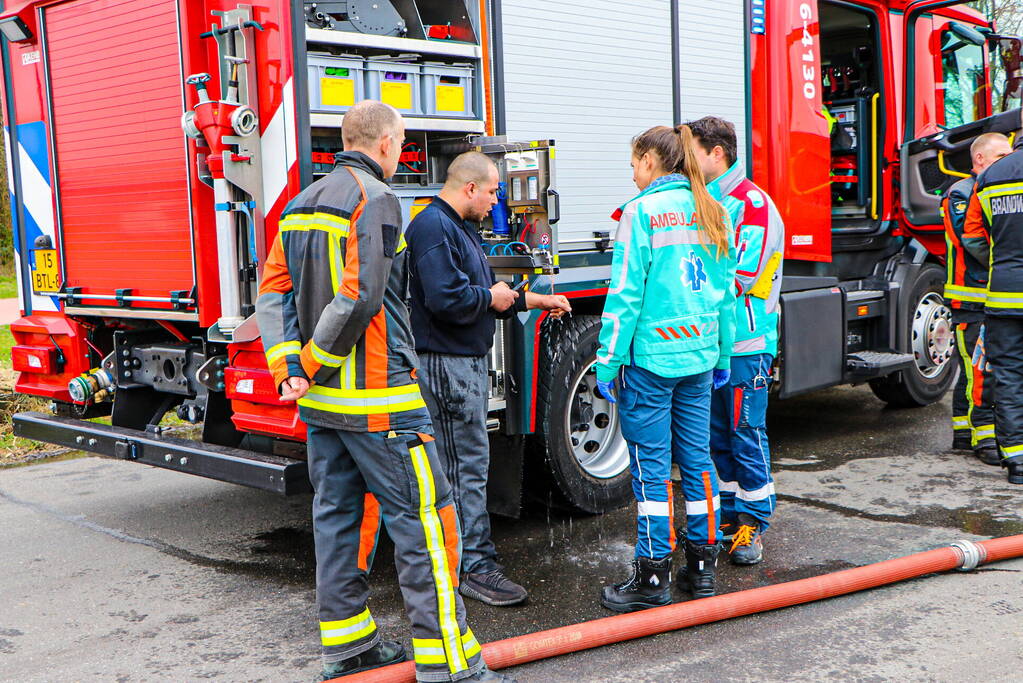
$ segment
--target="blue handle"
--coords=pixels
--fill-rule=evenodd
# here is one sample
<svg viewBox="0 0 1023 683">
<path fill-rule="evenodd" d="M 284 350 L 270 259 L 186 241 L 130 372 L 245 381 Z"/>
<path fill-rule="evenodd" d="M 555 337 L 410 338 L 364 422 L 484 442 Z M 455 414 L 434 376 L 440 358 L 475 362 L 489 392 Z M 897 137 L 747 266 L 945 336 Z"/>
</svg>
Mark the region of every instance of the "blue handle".
<svg viewBox="0 0 1023 683">
<path fill-rule="evenodd" d="M 504 182 L 500 182 L 497 191 L 498 203 L 491 209 L 491 217 L 493 225 L 493 234 L 505 236 L 510 234 L 510 230 L 508 216 L 508 210 L 506 202 L 507 196 L 507 184 Z"/>
</svg>

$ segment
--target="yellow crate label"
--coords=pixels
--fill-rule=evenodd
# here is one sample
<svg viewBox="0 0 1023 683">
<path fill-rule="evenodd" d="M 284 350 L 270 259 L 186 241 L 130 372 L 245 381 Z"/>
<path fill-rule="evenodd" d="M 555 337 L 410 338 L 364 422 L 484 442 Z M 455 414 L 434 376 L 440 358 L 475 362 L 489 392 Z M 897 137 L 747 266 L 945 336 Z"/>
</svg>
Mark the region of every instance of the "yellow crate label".
<svg viewBox="0 0 1023 683">
<path fill-rule="evenodd" d="M 412 87 L 410 83 L 388 82 L 385 81 L 381 83 L 381 100 L 385 103 L 389 104 L 399 110 L 408 110 L 412 109 Z"/>
<path fill-rule="evenodd" d="M 32 289 L 37 292 L 55 292 L 60 289 L 59 272 L 59 264 L 56 250 L 45 250 L 35 249 L 34 254 L 34 262 L 32 272 Z"/>
<path fill-rule="evenodd" d="M 435 88 L 437 110 L 449 112 L 465 112 L 465 88 L 461 86 L 443 85 L 437 85 Z"/>
<path fill-rule="evenodd" d="M 331 106 L 353 106 L 355 103 L 355 83 L 353 79 L 330 78 L 320 78 L 320 97 L 322 105 Z"/>
<path fill-rule="evenodd" d="M 410 209 L 410 220 L 415 219 L 426 207 L 427 209 L 428 204 L 413 204 Z"/>
</svg>

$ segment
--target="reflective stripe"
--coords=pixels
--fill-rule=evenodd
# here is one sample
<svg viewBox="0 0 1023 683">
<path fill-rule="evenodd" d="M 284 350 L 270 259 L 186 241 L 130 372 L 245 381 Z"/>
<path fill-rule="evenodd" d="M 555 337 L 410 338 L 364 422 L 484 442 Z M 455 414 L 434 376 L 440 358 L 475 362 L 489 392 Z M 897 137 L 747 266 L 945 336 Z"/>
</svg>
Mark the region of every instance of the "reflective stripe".
<svg viewBox="0 0 1023 683">
<path fill-rule="evenodd" d="M 735 342 L 733 346 L 733 353 L 747 353 L 757 351 L 761 351 L 766 349 L 766 336 L 763 335 L 750 339 Z"/>
<path fill-rule="evenodd" d="M 738 486 L 736 493 L 736 497 L 745 501 L 757 501 L 764 500 L 775 494 L 775 488 L 773 482 L 771 482 L 753 491 L 748 491 Z"/>
<path fill-rule="evenodd" d="M 635 214 L 635 205 L 629 205 L 624 211 L 618 225 L 615 236 L 615 244 L 623 243 L 622 261 L 619 273 L 619 281 L 617 286 L 609 287 L 606 296 L 614 295 L 619 293 L 624 290 L 628 277 L 629 259 L 631 251 L 631 238 L 632 224 Z"/>
<path fill-rule="evenodd" d="M 396 250 L 396 254 L 399 254 L 407 248 L 407 243 L 404 236 L 404 233 L 402 233 L 399 239 L 399 242 Z"/>
<path fill-rule="evenodd" d="M 953 417 L 952 420 L 953 428 L 958 430 L 959 429 L 971 429 L 970 419 L 966 416 L 961 417 Z"/>
<path fill-rule="evenodd" d="M 663 231 L 654 233 L 651 238 L 651 246 L 655 249 L 667 246 L 686 245 L 695 245 L 702 244 L 701 237 L 701 232 L 696 230 L 674 230 L 672 231 Z"/>
<path fill-rule="evenodd" d="M 323 365 L 331 367 L 340 367 L 345 360 L 345 357 L 335 355 L 325 351 L 320 348 L 311 339 L 310 344 L 310 349 L 314 358 Z"/>
<path fill-rule="evenodd" d="M 324 231 L 340 238 L 348 238 L 350 222 L 346 219 L 322 212 L 316 212 L 311 214 L 290 214 L 279 222 L 279 228 L 281 232 L 300 231 Z"/>
<path fill-rule="evenodd" d="M 945 296 L 948 298 L 962 301 L 982 303 L 986 301 L 988 297 L 987 289 L 978 287 L 969 287 L 946 283 L 944 289 Z"/>
<path fill-rule="evenodd" d="M 705 499 L 694 501 L 686 501 L 686 515 L 707 515 L 711 512 L 708 508 L 708 501 Z M 713 496 L 713 510 L 717 510 L 720 509 L 720 496 Z"/>
<path fill-rule="evenodd" d="M 468 629 L 464 635 L 463 633 L 462 641 L 463 651 L 466 658 L 471 658 L 481 651 L 481 646 L 470 629 Z"/>
<path fill-rule="evenodd" d="M 719 490 L 721 491 L 734 493 L 738 491 L 739 487 L 738 482 L 734 481 L 719 481 Z"/>
<path fill-rule="evenodd" d="M 326 647 L 346 644 L 355 642 L 373 633 L 376 629 L 375 623 L 368 609 L 365 609 L 361 614 L 344 620 L 320 622 L 322 646 Z"/>
<path fill-rule="evenodd" d="M 442 639 L 425 639 L 413 638 L 414 657 L 416 663 L 425 664 L 446 664 L 446 658 Z M 481 646 L 469 628 L 460 638 L 462 649 L 467 659 L 471 658 L 481 651 Z"/>
<path fill-rule="evenodd" d="M 1019 309 L 1023 308 L 1023 293 L 1015 299 L 992 300 L 990 297 L 986 302 L 986 308 L 1003 309 Z"/>
<path fill-rule="evenodd" d="M 297 341 L 287 341 L 278 344 L 270 348 L 265 354 L 269 364 L 273 364 L 275 362 L 288 355 L 300 354 L 301 350 L 301 343 Z"/>
<path fill-rule="evenodd" d="M 618 338 L 620 326 L 620 317 L 616 314 L 605 310 L 602 314 L 601 318 L 611 321 L 612 327 L 612 331 L 611 338 L 607 346 L 607 353 L 603 356 L 598 355 L 597 360 L 599 363 L 606 364 L 610 363 L 615 354 L 615 350 Z"/>
<path fill-rule="evenodd" d="M 1001 446 L 1000 449 L 1002 451 L 1003 457 L 1007 458 L 1022 454 L 1023 454 L 1023 445 L 1017 445 L 1015 446 Z"/>
<path fill-rule="evenodd" d="M 997 197 L 1020 194 L 1023 190 L 1023 183 L 1005 183 L 991 186 L 978 192 L 978 199 L 981 203 L 982 209 L 989 221 L 992 219 L 992 214 L 991 199 Z"/>
<path fill-rule="evenodd" d="M 462 649 L 460 630 L 457 623 L 456 600 L 447 561 L 447 555 L 443 540 L 442 526 L 435 506 L 436 498 L 433 476 L 427 454 L 423 445 L 418 445 L 409 450 L 416 476 L 419 490 L 419 512 L 431 565 L 438 601 L 438 613 L 442 644 L 445 651 L 450 672 L 455 673 L 467 669 L 468 665 Z"/>
<path fill-rule="evenodd" d="M 638 501 L 638 514 L 641 516 L 650 516 L 669 517 L 669 503 L 666 501 L 662 502 L 658 501 Z"/>
<path fill-rule="evenodd" d="M 984 425 L 974 428 L 974 437 L 979 440 L 995 437 L 995 429 L 993 424 L 991 425 Z"/>
<path fill-rule="evenodd" d="M 336 389 L 313 384 L 306 396 L 298 400 L 299 405 L 334 413 L 357 415 L 400 412 L 424 408 L 425 404 L 418 384 L 382 389 Z"/>
</svg>

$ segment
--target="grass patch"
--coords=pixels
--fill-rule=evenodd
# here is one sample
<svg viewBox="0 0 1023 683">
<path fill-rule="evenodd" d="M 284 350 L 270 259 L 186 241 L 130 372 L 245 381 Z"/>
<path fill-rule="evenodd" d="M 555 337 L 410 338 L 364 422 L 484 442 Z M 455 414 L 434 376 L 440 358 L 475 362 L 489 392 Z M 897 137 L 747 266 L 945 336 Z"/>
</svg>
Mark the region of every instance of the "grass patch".
<svg viewBox="0 0 1023 683">
<path fill-rule="evenodd" d="M 17 283 L 16 279 L 14 275 L 0 275 L 0 299 L 15 298 L 18 296 Z"/>
</svg>

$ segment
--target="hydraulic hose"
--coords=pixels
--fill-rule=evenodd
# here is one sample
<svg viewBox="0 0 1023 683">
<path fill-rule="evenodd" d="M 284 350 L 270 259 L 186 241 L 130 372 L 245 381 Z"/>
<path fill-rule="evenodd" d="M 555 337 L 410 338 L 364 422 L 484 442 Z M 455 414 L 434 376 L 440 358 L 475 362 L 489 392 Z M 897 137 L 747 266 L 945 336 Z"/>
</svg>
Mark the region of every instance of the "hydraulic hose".
<svg viewBox="0 0 1023 683">
<path fill-rule="evenodd" d="M 950 546 L 819 576 L 593 620 L 493 642 L 483 646 L 483 655 L 490 669 L 500 669 L 542 659 L 693 626 L 815 601 L 894 583 L 928 574 L 956 569 L 968 571 L 982 564 L 1023 556 L 1023 534 L 978 542 L 958 541 Z M 411 683 L 415 681 L 413 662 L 408 661 L 335 680 L 344 682 Z"/>
</svg>

